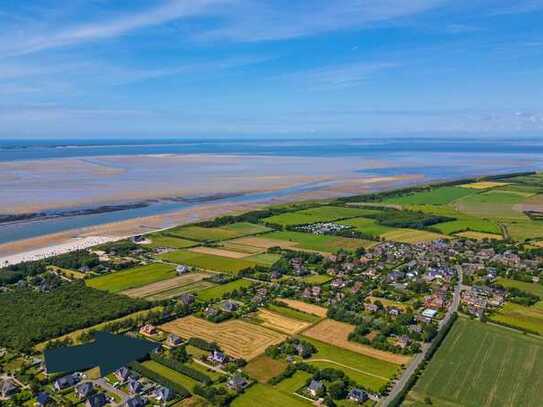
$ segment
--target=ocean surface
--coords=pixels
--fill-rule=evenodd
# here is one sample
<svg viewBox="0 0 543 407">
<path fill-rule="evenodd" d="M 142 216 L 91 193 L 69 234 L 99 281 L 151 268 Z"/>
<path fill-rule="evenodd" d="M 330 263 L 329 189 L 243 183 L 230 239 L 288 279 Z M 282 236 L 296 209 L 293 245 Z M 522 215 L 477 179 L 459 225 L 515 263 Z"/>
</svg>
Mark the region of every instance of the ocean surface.
<svg viewBox="0 0 543 407">
<path fill-rule="evenodd" d="M 361 175 L 383 177 L 416 174 L 422 175 L 425 181 L 454 179 L 465 177 L 522 171 L 543 170 L 543 140 L 539 137 L 518 139 L 468 139 L 419 138 L 312 140 L 275 140 L 269 141 L 241 139 L 237 140 L 107 140 L 92 141 L 78 140 L 0 140 L 0 163 L 49 160 L 66 158 L 115 156 L 201 154 L 294 157 L 351 157 L 388 162 L 387 167 L 353 170 Z M 68 230 L 178 211 L 208 202 L 266 202 L 272 199 L 298 193 L 317 190 L 327 185 L 309 182 L 271 192 L 250 193 L 221 197 L 203 197 L 193 200 L 174 200 L 162 199 L 146 202 L 146 206 L 115 211 L 69 216 L 55 216 L 47 219 L 22 221 L 0 224 L 0 244 Z M 11 193 L 5 189 L 0 192 L 0 196 Z"/>
</svg>

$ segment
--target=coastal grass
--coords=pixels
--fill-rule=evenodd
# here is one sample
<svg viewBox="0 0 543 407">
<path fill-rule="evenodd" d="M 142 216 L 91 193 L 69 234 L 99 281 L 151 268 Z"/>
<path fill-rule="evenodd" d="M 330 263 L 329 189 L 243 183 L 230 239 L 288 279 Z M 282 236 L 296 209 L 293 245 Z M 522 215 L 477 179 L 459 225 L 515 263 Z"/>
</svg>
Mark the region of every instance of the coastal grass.
<svg viewBox="0 0 543 407">
<path fill-rule="evenodd" d="M 282 315 L 286 317 L 302 321 L 313 323 L 319 321 L 321 318 L 318 316 L 310 314 L 284 306 L 281 306 L 273 304 L 268 304 L 267 308 L 274 312 Z"/>
<path fill-rule="evenodd" d="M 169 264 L 157 263 L 136 267 L 121 271 L 111 273 L 98 277 L 86 280 L 87 286 L 98 289 L 114 293 L 143 286 L 170 278 L 176 277 L 175 266 Z"/>
<path fill-rule="evenodd" d="M 286 226 L 305 224 L 311 224 L 321 222 L 330 222 L 340 219 L 344 219 L 358 217 L 380 213 L 379 210 L 348 207 L 323 206 L 294 212 L 289 212 L 282 214 L 264 218 L 264 222 Z"/>
<path fill-rule="evenodd" d="M 249 388 L 242 394 L 235 398 L 231 405 L 233 407 L 252 407 L 256 406 L 263 407 L 306 407 L 311 406 L 311 403 L 306 400 L 291 394 L 280 391 L 270 385 L 257 383 Z"/>
<path fill-rule="evenodd" d="M 411 205 L 444 205 L 463 197 L 465 197 L 473 194 L 475 192 L 468 189 L 459 187 L 440 187 L 428 191 L 416 192 L 386 199 L 381 202 L 388 204 Z"/>
<path fill-rule="evenodd" d="M 267 238 L 277 240 L 281 240 L 295 243 L 297 249 L 301 249 L 324 252 L 334 252 L 340 249 L 353 250 L 362 247 L 366 248 L 372 246 L 375 242 L 359 239 L 354 239 L 336 236 L 324 235 L 316 235 L 308 233 L 289 231 L 277 231 L 263 235 Z"/>
<path fill-rule="evenodd" d="M 431 399 L 433 405 L 477 407 L 481 406 L 496 407 L 506 406 L 535 407 L 541 404 L 540 390 L 543 385 L 543 340 L 520 334 L 507 329 L 464 318 L 459 318 L 434 356 L 408 397 L 407 405 L 411 405 L 415 402 L 421 403 L 427 397 Z"/>
<path fill-rule="evenodd" d="M 159 256 L 161 260 L 178 264 L 184 264 L 203 269 L 234 274 L 236 274 L 240 271 L 255 266 L 255 262 L 250 261 L 243 259 L 238 259 L 203 253 L 199 253 L 186 250 L 177 251 L 166 253 Z"/>
<path fill-rule="evenodd" d="M 243 279 L 239 279 L 234 281 L 203 290 L 198 293 L 198 298 L 204 301 L 208 301 L 222 298 L 226 294 L 238 289 L 243 288 L 249 287 L 254 284 L 251 281 Z"/>
</svg>

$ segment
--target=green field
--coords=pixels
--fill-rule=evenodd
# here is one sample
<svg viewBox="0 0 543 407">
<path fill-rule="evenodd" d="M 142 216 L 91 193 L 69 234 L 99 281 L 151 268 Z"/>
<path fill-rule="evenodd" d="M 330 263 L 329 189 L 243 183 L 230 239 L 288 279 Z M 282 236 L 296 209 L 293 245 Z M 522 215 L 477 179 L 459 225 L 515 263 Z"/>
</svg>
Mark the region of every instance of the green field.
<svg viewBox="0 0 543 407">
<path fill-rule="evenodd" d="M 355 218 L 347 220 L 339 221 L 338 223 L 346 225 L 351 226 L 357 231 L 377 237 L 387 232 L 395 230 L 395 228 L 387 226 L 381 225 L 374 219 L 364 218 Z"/>
<path fill-rule="evenodd" d="M 324 362 L 328 362 L 337 368 L 344 371 L 348 376 L 356 375 L 358 383 L 369 390 L 377 392 L 391 379 L 400 368 L 398 365 L 385 361 L 373 358 L 312 339 L 304 336 L 303 339 L 312 343 L 318 350 L 311 359 L 316 360 L 320 363 Z"/>
<path fill-rule="evenodd" d="M 198 226 L 184 226 L 171 229 L 167 231 L 169 235 L 174 235 L 186 239 L 198 241 L 215 241 L 226 240 L 248 235 L 262 233 L 270 230 L 270 229 L 262 225 L 255 224 L 244 222 L 219 227 L 209 228 Z"/>
<path fill-rule="evenodd" d="M 287 368 L 288 364 L 285 360 L 274 359 L 264 354 L 252 360 L 245 366 L 243 370 L 252 378 L 255 379 L 261 383 L 267 383 L 271 379 L 281 374 Z"/>
<path fill-rule="evenodd" d="M 516 222 L 506 223 L 507 230 L 512 239 L 520 241 L 523 241 L 527 239 L 535 239 L 543 237 L 543 222 L 539 221 L 514 221 Z"/>
<path fill-rule="evenodd" d="M 155 263 L 147 265 L 111 273 L 92 279 L 86 280 L 87 286 L 115 293 L 129 289 L 141 287 L 153 283 L 171 278 L 176 277 L 175 266 L 161 263 Z"/>
<path fill-rule="evenodd" d="M 231 273 L 235 274 L 240 271 L 247 268 L 254 267 L 257 263 L 241 259 L 230 258 L 208 254 L 192 252 L 190 251 L 181 250 L 163 254 L 158 257 L 162 260 L 178 264 L 185 264 L 207 270 Z"/>
<path fill-rule="evenodd" d="M 423 230 L 411 229 L 397 229 L 386 233 L 382 235 L 383 239 L 392 241 L 408 243 L 414 243 L 423 242 L 447 238 L 447 236 Z"/>
<path fill-rule="evenodd" d="M 311 376 L 309 373 L 302 371 L 298 371 L 291 377 L 283 380 L 275 386 L 279 390 L 289 394 L 293 393 L 297 391 L 305 385 L 307 381 Z"/>
<path fill-rule="evenodd" d="M 344 219 L 364 216 L 379 213 L 379 210 L 358 208 L 346 207 L 322 206 L 323 207 L 312 208 L 294 212 L 290 212 L 265 218 L 264 222 L 282 225 L 284 226 L 316 223 L 321 222 L 328 222 L 340 219 Z"/>
<path fill-rule="evenodd" d="M 313 323 L 320 320 L 321 318 L 315 315 L 310 314 L 297 310 L 284 306 L 280 306 L 272 304 L 269 304 L 267 308 L 274 312 L 290 318 L 299 320 Z"/>
<path fill-rule="evenodd" d="M 281 256 L 277 254 L 269 253 L 260 253 L 262 254 L 258 254 L 244 258 L 246 260 L 251 261 L 263 266 L 268 267 L 272 266 L 273 264 L 281 258 Z"/>
<path fill-rule="evenodd" d="M 441 188 L 436 188 L 429 191 L 419 192 L 383 200 L 383 203 L 391 204 L 390 203 L 402 205 L 444 205 L 463 197 L 474 194 L 476 192 L 467 188 L 457 187 L 439 187 Z"/>
<path fill-rule="evenodd" d="M 176 249 L 180 249 L 192 247 L 198 245 L 198 243 L 190 240 L 169 236 L 158 233 L 147 236 L 147 238 L 151 240 L 151 243 L 144 246 L 154 248 L 163 247 Z"/>
<path fill-rule="evenodd" d="M 456 209 L 469 215 L 478 216 L 485 218 L 528 219 L 522 212 L 514 210 L 514 206 L 524 201 L 527 198 L 519 193 L 495 190 L 469 195 L 454 202 Z"/>
<path fill-rule="evenodd" d="M 537 283 L 533 283 L 503 278 L 499 277 L 495 282 L 507 288 L 517 288 L 530 293 L 538 296 L 543 299 L 543 284 Z"/>
<path fill-rule="evenodd" d="M 368 247 L 376 243 L 367 240 L 357 239 L 353 239 L 335 236 L 325 235 L 316 235 L 308 233 L 289 231 L 277 231 L 264 235 L 265 238 L 289 241 L 298 243 L 297 248 L 325 252 L 334 252 L 341 249 L 353 250 L 360 247 Z"/>
<path fill-rule="evenodd" d="M 151 301 L 158 301 L 173 298 L 181 295 L 187 293 L 195 293 L 215 286 L 215 284 L 207 281 L 202 280 L 169 290 L 167 290 L 144 298 Z"/>
<path fill-rule="evenodd" d="M 459 232 L 468 231 L 473 231 L 487 233 L 497 234 L 501 234 L 500 228 L 497 223 L 492 221 L 478 218 L 466 218 L 464 219 L 460 219 L 453 221 L 441 223 L 432 226 L 432 228 L 436 229 L 442 233 L 448 235 Z"/>
<path fill-rule="evenodd" d="M 205 301 L 213 300 L 222 298 L 224 294 L 228 293 L 240 288 L 245 288 L 255 284 L 248 280 L 240 279 L 226 284 L 216 286 L 199 292 L 198 294 L 198 298 Z"/>
<path fill-rule="evenodd" d="M 288 394 L 278 390 L 270 385 L 260 384 L 258 383 L 252 386 L 241 395 L 236 398 L 231 404 L 232 407 L 252 407 L 256 406 L 263 407 L 306 407 L 311 406 L 311 403 L 294 395 Z"/>
<path fill-rule="evenodd" d="M 426 397 L 430 397 L 433 405 L 453 407 L 478 407 L 482 406 L 495 407 L 507 406 L 524 407 L 535 407 L 541 405 L 541 389 L 543 385 L 543 341 L 513 332 L 506 329 L 463 318 L 459 318 L 444 342 L 436 353 L 407 399 L 419 401 L 418 406 L 427 405 L 420 402 Z M 410 405 L 409 401 L 404 405 Z"/>
<path fill-rule="evenodd" d="M 333 279 L 333 277 L 329 275 L 324 274 L 319 274 L 315 275 L 312 275 L 306 276 L 302 278 L 305 283 L 310 284 L 321 285 L 328 282 Z"/>
<path fill-rule="evenodd" d="M 493 314 L 490 318 L 492 321 L 523 330 L 541 335 L 543 335 L 543 302 L 539 302 L 532 306 L 523 306 L 518 304 L 507 302 L 497 313 Z"/>
<path fill-rule="evenodd" d="M 188 390 L 192 390 L 193 388 L 198 382 L 191 378 L 187 376 L 165 366 L 152 360 L 150 360 L 142 363 L 143 366 L 149 369 L 163 377 L 170 380 L 183 386 Z"/>
</svg>

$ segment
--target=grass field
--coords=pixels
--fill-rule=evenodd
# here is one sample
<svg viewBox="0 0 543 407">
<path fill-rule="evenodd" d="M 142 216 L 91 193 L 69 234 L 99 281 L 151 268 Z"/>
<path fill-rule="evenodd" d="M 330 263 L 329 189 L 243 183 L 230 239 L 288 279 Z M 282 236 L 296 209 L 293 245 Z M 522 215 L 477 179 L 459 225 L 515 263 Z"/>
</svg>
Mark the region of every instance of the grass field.
<svg viewBox="0 0 543 407">
<path fill-rule="evenodd" d="M 122 294 L 135 298 L 145 298 L 166 292 L 175 291 L 189 285 L 200 281 L 209 276 L 211 274 L 198 272 L 199 273 L 189 273 L 176 277 L 150 284 L 144 286 L 123 291 Z"/>
<path fill-rule="evenodd" d="M 168 236 L 159 233 L 146 236 L 152 242 L 144 246 L 154 248 L 163 247 L 176 249 L 180 249 L 192 247 L 198 244 L 197 242 L 185 239 Z"/>
<path fill-rule="evenodd" d="M 537 283 L 533 283 L 503 278 L 500 277 L 495 281 L 499 284 L 507 288 L 517 288 L 530 293 L 538 296 L 543 299 L 543 284 Z"/>
<path fill-rule="evenodd" d="M 193 294 L 206 289 L 211 288 L 216 286 L 216 284 L 206 281 L 199 281 L 168 290 L 159 292 L 159 293 L 148 296 L 146 299 L 152 301 L 159 301 L 173 298 L 185 293 L 193 293 Z"/>
<path fill-rule="evenodd" d="M 150 360 L 142 363 L 143 366 L 158 374 L 163 377 L 181 385 L 188 389 L 190 392 L 198 382 L 191 378 L 152 360 Z"/>
<path fill-rule="evenodd" d="M 222 298 L 224 294 L 229 293 L 237 289 L 248 287 L 255 284 L 248 280 L 240 279 L 224 284 L 215 286 L 198 292 L 198 298 L 204 301 L 208 301 L 216 299 Z"/>
<path fill-rule="evenodd" d="M 279 375 L 285 370 L 288 365 L 286 361 L 282 360 L 277 360 L 265 355 L 261 355 L 248 363 L 243 369 L 250 377 L 255 379 L 261 383 L 266 383 L 272 378 Z"/>
<path fill-rule="evenodd" d="M 269 217 L 264 219 L 265 222 L 287 226 L 292 225 L 309 224 L 321 222 L 328 222 L 340 219 L 352 218 L 379 213 L 380 211 L 372 209 L 368 209 L 347 207 L 321 206 L 323 207 L 312 208 L 294 212 L 290 212 Z"/>
<path fill-rule="evenodd" d="M 385 233 L 381 237 L 386 240 L 407 243 L 415 243 L 424 242 L 446 238 L 447 236 L 436 233 L 423 230 L 409 229 L 398 229 L 393 231 Z"/>
<path fill-rule="evenodd" d="M 226 257 L 203 253 L 196 253 L 191 251 L 181 250 L 163 254 L 159 256 L 162 260 L 178 264 L 185 264 L 202 269 L 230 273 L 235 274 L 240 271 L 247 268 L 254 267 L 256 263 L 242 259 L 237 259 Z"/>
<path fill-rule="evenodd" d="M 454 202 L 456 209 L 469 215 L 483 217 L 483 218 L 528 219 L 523 213 L 513 208 L 527 198 L 515 192 L 502 191 L 496 190 L 491 191 L 469 195 Z"/>
<path fill-rule="evenodd" d="M 333 279 L 333 277 L 328 275 L 316 274 L 318 275 L 312 275 L 306 276 L 302 278 L 304 282 L 308 284 L 321 285 L 328 282 Z"/>
<path fill-rule="evenodd" d="M 482 232 L 483 233 L 500 234 L 501 231 L 497 223 L 492 221 L 478 218 L 467 218 L 463 219 L 460 219 L 453 221 L 441 223 L 431 226 L 434 228 L 447 235 L 459 232 L 468 231 Z"/>
<path fill-rule="evenodd" d="M 355 218 L 337 222 L 344 225 L 352 226 L 354 230 L 371 235 L 377 237 L 387 232 L 396 230 L 395 228 L 382 225 L 378 224 L 376 220 L 367 218 Z"/>
<path fill-rule="evenodd" d="M 515 240 L 523 241 L 527 239 L 535 239 L 543 237 L 543 222 L 539 221 L 524 221 L 520 222 L 516 221 L 515 222 L 507 223 L 506 226 L 510 236 Z"/>
<path fill-rule="evenodd" d="M 506 329 L 459 317 L 443 344 L 436 353 L 411 393 L 408 399 L 421 401 L 426 397 L 430 397 L 434 405 L 450 407 L 478 407 L 482 406 L 493 407 L 511 406 L 520 407 L 535 407 L 541 405 L 541 388 L 543 388 L 543 341 L 518 334 Z"/>
<path fill-rule="evenodd" d="M 503 240 L 503 236 L 500 234 L 487 233 L 471 231 L 467 231 L 463 232 L 459 232 L 454 235 L 470 239 L 481 240 L 485 239 L 496 240 Z"/>
<path fill-rule="evenodd" d="M 305 385 L 307 381 L 311 376 L 309 373 L 302 371 L 298 371 L 291 377 L 283 380 L 275 386 L 279 390 L 288 394 L 291 394 L 297 391 Z"/>
<path fill-rule="evenodd" d="M 270 304 L 269 303 L 268 308 L 275 313 L 280 314 L 289 318 L 295 319 L 306 322 L 313 323 L 317 321 L 322 318 L 318 316 L 297 310 L 292 308 Z"/>
<path fill-rule="evenodd" d="M 257 312 L 256 317 L 262 326 L 291 335 L 297 334 L 312 324 L 310 322 L 292 318 L 288 317 L 283 314 L 274 312 L 267 309 L 261 309 Z"/>
<path fill-rule="evenodd" d="M 352 374 L 356 372 L 359 384 L 372 391 L 378 392 L 395 374 L 399 370 L 399 366 L 385 361 L 369 357 L 364 355 L 304 336 L 303 338 L 313 344 L 319 351 L 310 359 L 315 363 L 321 364 L 325 362 L 332 364 L 337 369 L 344 370 L 347 375 Z"/>
<path fill-rule="evenodd" d="M 167 264 L 157 263 L 147 265 L 107 274 L 93 279 L 86 280 L 87 286 L 115 293 L 126 290 L 141 287 L 153 283 L 175 277 L 176 275 L 175 266 Z"/>
<path fill-rule="evenodd" d="M 539 302 L 532 306 L 523 306 L 518 304 L 507 302 L 498 312 L 492 315 L 490 319 L 495 322 L 500 323 L 530 332 L 536 333 L 543 336 L 543 302 Z"/>
<path fill-rule="evenodd" d="M 183 338 L 198 337 L 210 342 L 217 342 L 221 348 L 228 354 L 236 358 L 243 358 L 248 361 L 264 353 L 265 349 L 269 346 L 282 342 L 286 339 L 285 335 L 257 325 L 238 320 L 232 320 L 216 324 L 193 316 L 188 316 L 163 324 L 160 328 L 167 332 L 173 333 Z"/>
<path fill-rule="evenodd" d="M 231 239 L 238 237 L 261 233 L 271 230 L 263 225 L 261 225 L 243 222 L 220 227 L 210 228 L 206 228 L 198 226 L 184 226 L 175 228 L 168 230 L 168 234 L 178 236 L 185 239 L 200 241 L 217 241 Z"/>
<path fill-rule="evenodd" d="M 340 249 L 354 250 L 360 247 L 368 247 L 376 243 L 370 241 L 358 239 L 352 239 L 343 237 L 326 235 L 316 235 L 308 233 L 289 231 L 278 231 L 263 235 L 267 238 L 292 242 L 296 244 L 295 248 L 324 252 L 334 252 Z"/>
<path fill-rule="evenodd" d="M 307 407 L 312 405 L 308 401 L 291 394 L 279 391 L 272 386 L 258 383 L 252 386 L 246 391 L 235 399 L 231 404 L 232 407 L 252 407 L 256 406 L 263 407 Z"/>
<path fill-rule="evenodd" d="M 429 191 L 419 192 L 383 200 L 384 203 L 392 203 L 402 205 L 444 205 L 463 197 L 473 194 L 474 192 L 468 189 L 459 187 L 439 187 L 441 188 L 436 188 Z"/>
<path fill-rule="evenodd" d="M 246 260 L 254 262 L 262 266 L 269 267 L 270 267 L 281 258 L 281 256 L 277 254 L 269 253 L 260 253 L 262 254 L 258 254 L 250 256 L 245 258 Z"/>
</svg>

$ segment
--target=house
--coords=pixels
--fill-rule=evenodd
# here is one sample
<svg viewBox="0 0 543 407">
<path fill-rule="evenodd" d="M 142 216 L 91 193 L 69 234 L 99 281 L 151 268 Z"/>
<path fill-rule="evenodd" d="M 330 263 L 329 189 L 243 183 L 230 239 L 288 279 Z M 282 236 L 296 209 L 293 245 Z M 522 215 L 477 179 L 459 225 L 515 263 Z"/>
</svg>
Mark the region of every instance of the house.
<svg viewBox="0 0 543 407">
<path fill-rule="evenodd" d="M 126 400 L 124 404 L 125 407 L 144 407 L 146 403 L 140 396 L 136 396 Z"/>
<path fill-rule="evenodd" d="M 215 350 L 214 350 L 210 356 L 209 355 L 208 360 L 213 361 L 211 362 L 221 363 L 221 364 L 225 362 L 227 358 L 226 359 L 226 355 L 222 352 Z"/>
<path fill-rule="evenodd" d="M 237 392 L 241 391 L 247 387 L 249 383 L 247 379 L 240 374 L 233 374 L 227 382 L 228 387 L 229 387 Z"/>
<path fill-rule="evenodd" d="M 84 382 L 86 383 L 82 383 L 77 386 L 76 385 L 75 392 L 76 396 L 80 399 L 86 399 L 93 393 L 94 387 L 92 382 Z"/>
<path fill-rule="evenodd" d="M 37 394 L 36 398 L 36 402 L 39 407 L 43 407 L 48 405 L 48 404 L 52 402 L 52 400 L 50 396 L 46 393 L 45 392 L 41 392 Z"/>
<path fill-rule="evenodd" d="M 139 330 L 140 334 L 148 336 L 156 335 L 157 334 L 157 330 L 156 327 L 150 324 L 146 324 Z"/>
<path fill-rule="evenodd" d="M 195 295 L 188 293 L 183 293 L 179 298 L 180 302 L 184 305 L 190 305 L 194 303 L 196 298 Z"/>
<path fill-rule="evenodd" d="M 102 407 L 109 403 L 104 393 L 98 393 L 97 394 L 90 396 L 87 400 L 85 404 L 86 407 Z"/>
<path fill-rule="evenodd" d="M 322 392 L 324 388 L 322 382 L 316 380 L 312 380 L 307 389 L 309 393 L 312 397 L 316 397 L 320 395 Z"/>
<path fill-rule="evenodd" d="M 4 379 L 0 384 L 0 395 L 5 398 L 9 397 L 13 395 L 18 392 L 18 388 L 15 384 L 11 379 Z"/>
<path fill-rule="evenodd" d="M 129 379 L 130 375 L 130 373 L 129 369 L 125 367 L 122 367 L 117 370 L 116 370 L 114 374 L 117 379 L 121 382 L 124 382 Z"/>
<path fill-rule="evenodd" d="M 155 392 L 155 396 L 158 401 L 167 401 L 171 400 L 174 396 L 174 394 L 172 390 L 166 387 L 159 387 Z"/>
<path fill-rule="evenodd" d="M 399 316 L 401 312 L 401 310 L 399 308 L 395 307 L 390 307 L 388 310 L 389 315 L 394 316 Z"/>
<path fill-rule="evenodd" d="M 214 316 L 218 315 L 219 312 L 216 308 L 212 307 L 206 307 L 204 311 L 204 314 L 208 317 L 214 317 Z"/>
<path fill-rule="evenodd" d="M 411 343 L 411 339 L 407 336 L 405 335 L 401 335 L 403 336 L 398 337 L 397 342 L 398 346 L 402 349 L 405 349 Z"/>
<path fill-rule="evenodd" d="M 235 312 L 239 307 L 239 305 L 233 301 L 227 300 L 222 305 L 222 307 L 225 311 L 230 312 Z"/>
<path fill-rule="evenodd" d="M 184 274 L 190 272 L 191 270 L 190 266 L 182 264 L 181 265 L 177 265 L 176 269 L 176 273 L 179 274 Z"/>
<path fill-rule="evenodd" d="M 423 317 L 423 321 L 429 322 L 430 321 L 437 315 L 437 310 L 436 310 L 428 308 L 424 310 L 421 315 Z"/>
<path fill-rule="evenodd" d="M 369 399 L 368 395 L 364 390 L 356 388 L 353 388 L 349 393 L 347 397 L 347 399 L 358 403 L 362 403 Z"/>
<path fill-rule="evenodd" d="M 130 393 L 134 394 L 138 394 L 143 391 L 143 387 L 141 383 L 139 381 L 135 380 L 130 380 L 128 384 L 128 389 Z"/>
<path fill-rule="evenodd" d="M 342 288 L 346 286 L 346 282 L 344 280 L 340 279 L 336 279 L 331 282 L 331 287 L 337 289 L 338 289 Z"/>
<path fill-rule="evenodd" d="M 380 309 L 379 308 L 376 304 L 371 303 L 367 303 L 365 304 L 364 305 L 364 309 L 369 312 L 376 312 Z"/>
<path fill-rule="evenodd" d="M 54 382 L 54 386 L 55 390 L 59 391 L 65 389 L 74 385 L 78 382 L 78 380 L 75 375 L 68 375 L 58 379 Z"/>
<path fill-rule="evenodd" d="M 166 341 L 167 345 L 171 347 L 175 347 L 180 346 L 183 342 L 183 340 L 178 336 L 173 334 L 169 334 Z"/>
</svg>

